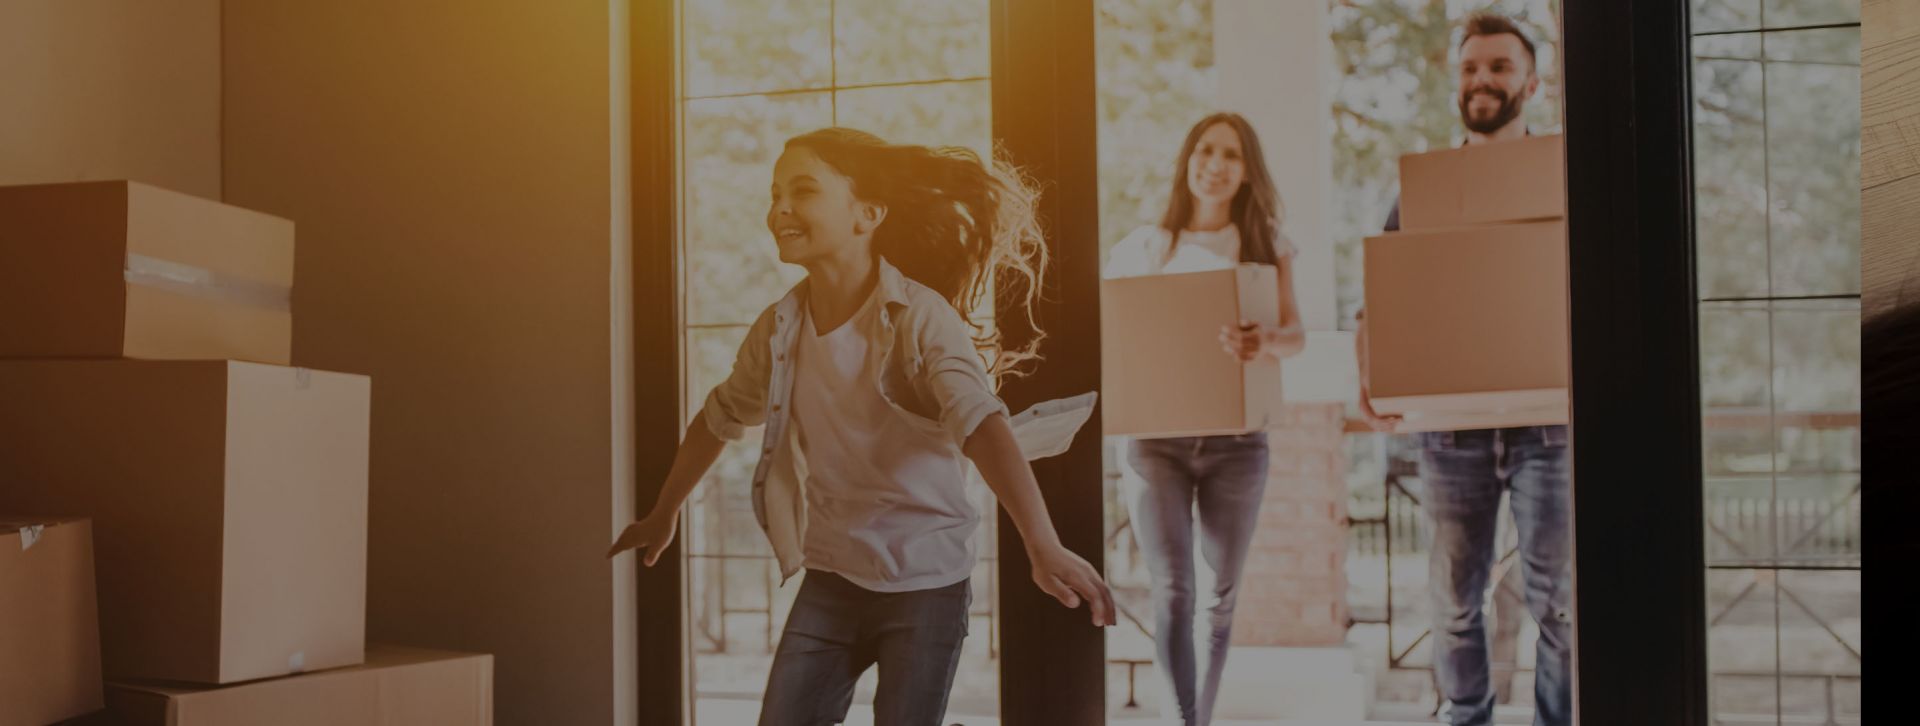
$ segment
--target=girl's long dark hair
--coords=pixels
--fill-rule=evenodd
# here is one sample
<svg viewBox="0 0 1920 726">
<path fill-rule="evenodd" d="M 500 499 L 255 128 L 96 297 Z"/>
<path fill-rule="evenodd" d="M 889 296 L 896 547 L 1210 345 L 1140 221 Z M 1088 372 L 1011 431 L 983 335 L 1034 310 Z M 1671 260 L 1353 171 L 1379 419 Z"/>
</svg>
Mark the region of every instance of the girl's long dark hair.
<svg viewBox="0 0 1920 726">
<path fill-rule="evenodd" d="M 1048 256 L 1034 207 L 1039 194 L 1027 177 L 1002 157 L 986 161 L 967 147 L 891 144 L 868 132 L 834 126 L 790 138 L 785 148 L 805 148 L 850 179 L 856 197 L 887 207 L 887 217 L 874 231 L 873 249 L 908 277 L 937 291 L 970 323 L 977 348 L 991 361 L 990 372 L 997 381 L 1006 374 L 1021 374 L 1021 364 L 1038 359 L 1037 348 L 1044 335 L 1033 315 L 1033 303 L 1037 297 Z M 1035 337 L 1020 350 L 1003 349 L 998 332 L 990 332 L 969 318 L 995 285 L 1022 291 L 999 299 L 1003 303 L 1021 303 Z"/>
<path fill-rule="evenodd" d="M 1275 246 L 1284 212 L 1257 136 L 1252 127 L 1240 114 L 1229 112 L 1217 112 L 1204 117 L 1190 129 L 1181 148 L 1174 168 L 1172 190 L 1160 227 L 1168 232 L 1172 241 L 1167 250 L 1169 260 L 1178 243 L 1180 234 L 1191 221 L 1195 210 L 1194 199 L 1187 180 L 1187 165 L 1202 135 L 1215 124 L 1226 123 L 1239 137 L 1245 169 L 1245 183 L 1236 192 L 1230 207 L 1230 219 L 1238 228 L 1241 241 L 1240 260 L 1247 263 L 1278 264 Z"/>
</svg>

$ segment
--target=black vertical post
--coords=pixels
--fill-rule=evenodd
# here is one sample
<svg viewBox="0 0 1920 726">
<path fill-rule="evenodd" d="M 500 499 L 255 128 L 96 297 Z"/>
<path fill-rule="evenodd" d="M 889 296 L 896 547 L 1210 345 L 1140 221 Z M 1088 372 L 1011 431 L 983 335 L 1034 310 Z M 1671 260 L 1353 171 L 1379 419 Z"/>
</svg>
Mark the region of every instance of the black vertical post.
<svg viewBox="0 0 1920 726">
<path fill-rule="evenodd" d="M 1041 351 L 1045 358 L 1029 377 L 1008 380 L 1001 394 L 1015 412 L 1034 402 L 1096 390 L 1100 385 L 1098 203 L 1094 45 L 1094 0 L 995 0 L 992 7 L 992 94 L 994 138 L 1045 190 L 1039 208 L 1053 262 L 1033 313 L 1046 335 Z M 1033 584 L 1023 541 L 1002 512 L 999 527 L 1002 713 L 1006 726 L 1089 726 L 1105 723 L 1105 631 L 1091 625 L 1087 608 L 1068 611 Z M 1063 543 L 1099 568 L 1103 568 L 1103 465 L 1098 417 L 1079 433 L 1070 452 L 1033 463 L 1048 507 Z M 1033 337 L 1022 309 L 1009 305 L 996 307 L 996 321 L 1008 345 L 1017 346 Z"/>
<path fill-rule="evenodd" d="M 1689 3 L 1682 0 L 1567 0 L 1563 18 L 1569 210 L 1576 594 L 1577 717 L 1582 724 L 1691 725 L 1708 723 L 1701 433 L 1691 173 Z"/>
<path fill-rule="evenodd" d="M 637 502 L 642 514 L 652 505 L 667 474 L 681 435 L 681 372 L 679 282 L 676 248 L 675 102 L 676 3 L 663 0 L 632 2 L 629 21 L 630 75 L 633 329 Z M 686 708 L 683 593 L 684 571 L 678 540 L 651 568 L 638 566 L 638 692 L 639 724 L 684 724 Z"/>
</svg>

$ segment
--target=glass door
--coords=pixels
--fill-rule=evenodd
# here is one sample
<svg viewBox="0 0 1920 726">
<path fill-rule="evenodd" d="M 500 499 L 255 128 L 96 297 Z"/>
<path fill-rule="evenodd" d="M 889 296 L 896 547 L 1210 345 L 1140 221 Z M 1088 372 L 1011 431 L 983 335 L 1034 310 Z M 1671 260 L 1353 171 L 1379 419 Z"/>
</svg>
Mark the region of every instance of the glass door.
<svg viewBox="0 0 1920 726">
<path fill-rule="evenodd" d="M 1860 3 L 1856 0 L 1694 0 L 1692 29 L 1694 170 L 1697 252 L 1711 718 L 1714 724 L 1860 723 L 1861 715 L 1861 550 Z"/>
</svg>

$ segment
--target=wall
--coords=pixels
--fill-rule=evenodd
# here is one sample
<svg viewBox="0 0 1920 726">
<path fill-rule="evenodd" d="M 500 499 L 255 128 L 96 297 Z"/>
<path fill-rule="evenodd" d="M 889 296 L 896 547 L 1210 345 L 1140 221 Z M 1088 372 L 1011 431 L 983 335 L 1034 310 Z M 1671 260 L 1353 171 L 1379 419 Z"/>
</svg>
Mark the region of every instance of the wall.
<svg viewBox="0 0 1920 726">
<path fill-rule="evenodd" d="M 1246 609 L 1234 640 L 1249 646 L 1338 646 L 1344 639 L 1345 584 L 1340 556 L 1345 550 L 1343 405 L 1355 394 L 1357 379 L 1352 334 L 1336 331 L 1333 248 L 1328 223 L 1332 183 L 1330 94 L 1331 54 L 1328 45 L 1327 7 L 1320 3 L 1275 3 L 1258 0 L 1218 0 L 1214 7 L 1214 36 L 1218 106 L 1243 113 L 1259 132 L 1266 160 L 1284 207 L 1284 229 L 1299 251 L 1293 263 L 1293 280 L 1303 322 L 1310 331 L 1306 350 L 1283 365 L 1289 419 L 1272 433 L 1274 466 L 1262 505 L 1262 520 L 1245 580 L 1254 585 L 1244 594 L 1260 606 Z M 1274 47 L 1308 49 L 1301 62 L 1275 62 Z"/>
<path fill-rule="evenodd" d="M 612 289 L 616 244 L 612 137 L 625 107 L 609 98 L 610 66 L 621 51 L 606 0 L 529 3 L 512 0 L 333 1 L 227 0 L 224 12 L 224 176 L 228 201 L 297 220 L 295 359 L 300 365 L 370 374 L 374 382 L 368 623 L 370 638 L 496 653 L 496 711 L 501 724 L 605 724 L 615 721 L 616 694 L 632 689 L 631 623 L 616 629 L 616 600 L 633 601 L 603 554 L 614 522 L 632 518 L 628 483 L 615 476 Z"/>
<path fill-rule="evenodd" d="M 220 93 L 219 0 L 0 0 L 0 98 L 6 101 L 0 116 L 0 185 L 129 178 L 215 199 L 220 198 Z"/>
<path fill-rule="evenodd" d="M 1215 93 L 1218 108 L 1242 113 L 1256 129 L 1283 208 L 1284 232 L 1297 246 L 1294 281 L 1305 327 L 1314 331 L 1336 331 L 1333 246 L 1329 230 L 1332 181 L 1331 122 L 1331 56 L 1325 3 L 1274 3 L 1263 0 L 1216 0 L 1213 9 L 1214 64 L 1219 75 Z M 1297 49 L 1281 62 L 1275 48 Z"/>
</svg>

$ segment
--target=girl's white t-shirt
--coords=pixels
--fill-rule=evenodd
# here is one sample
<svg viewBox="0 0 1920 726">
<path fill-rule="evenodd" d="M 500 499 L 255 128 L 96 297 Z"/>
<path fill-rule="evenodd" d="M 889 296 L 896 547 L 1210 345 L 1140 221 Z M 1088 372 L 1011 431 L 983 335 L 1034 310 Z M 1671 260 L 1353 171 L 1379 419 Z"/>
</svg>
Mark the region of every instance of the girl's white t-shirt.
<svg viewBox="0 0 1920 726">
<path fill-rule="evenodd" d="M 1146 225 L 1136 229 L 1112 248 L 1103 271 L 1105 279 L 1152 275 L 1213 271 L 1232 268 L 1240 262 L 1240 234 L 1236 225 L 1230 224 L 1220 229 L 1208 231 L 1182 231 L 1170 258 L 1167 253 L 1174 237 L 1159 225 Z M 1290 241 L 1281 235 L 1274 242 L 1276 257 L 1283 259 L 1291 257 L 1295 251 Z"/>
<path fill-rule="evenodd" d="M 903 423 L 873 383 L 878 377 L 871 368 L 881 364 L 864 332 L 875 329 L 876 295 L 850 320 L 822 336 L 807 313 L 799 337 L 791 406 L 801 451 L 807 463 L 805 494 L 807 521 L 803 545 L 803 566 L 833 572 L 870 591 L 897 592 L 943 587 L 969 578 L 976 561 L 973 537 L 981 517 L 965 494 L 969 463 L 948 438 Z"/>
</svg>

